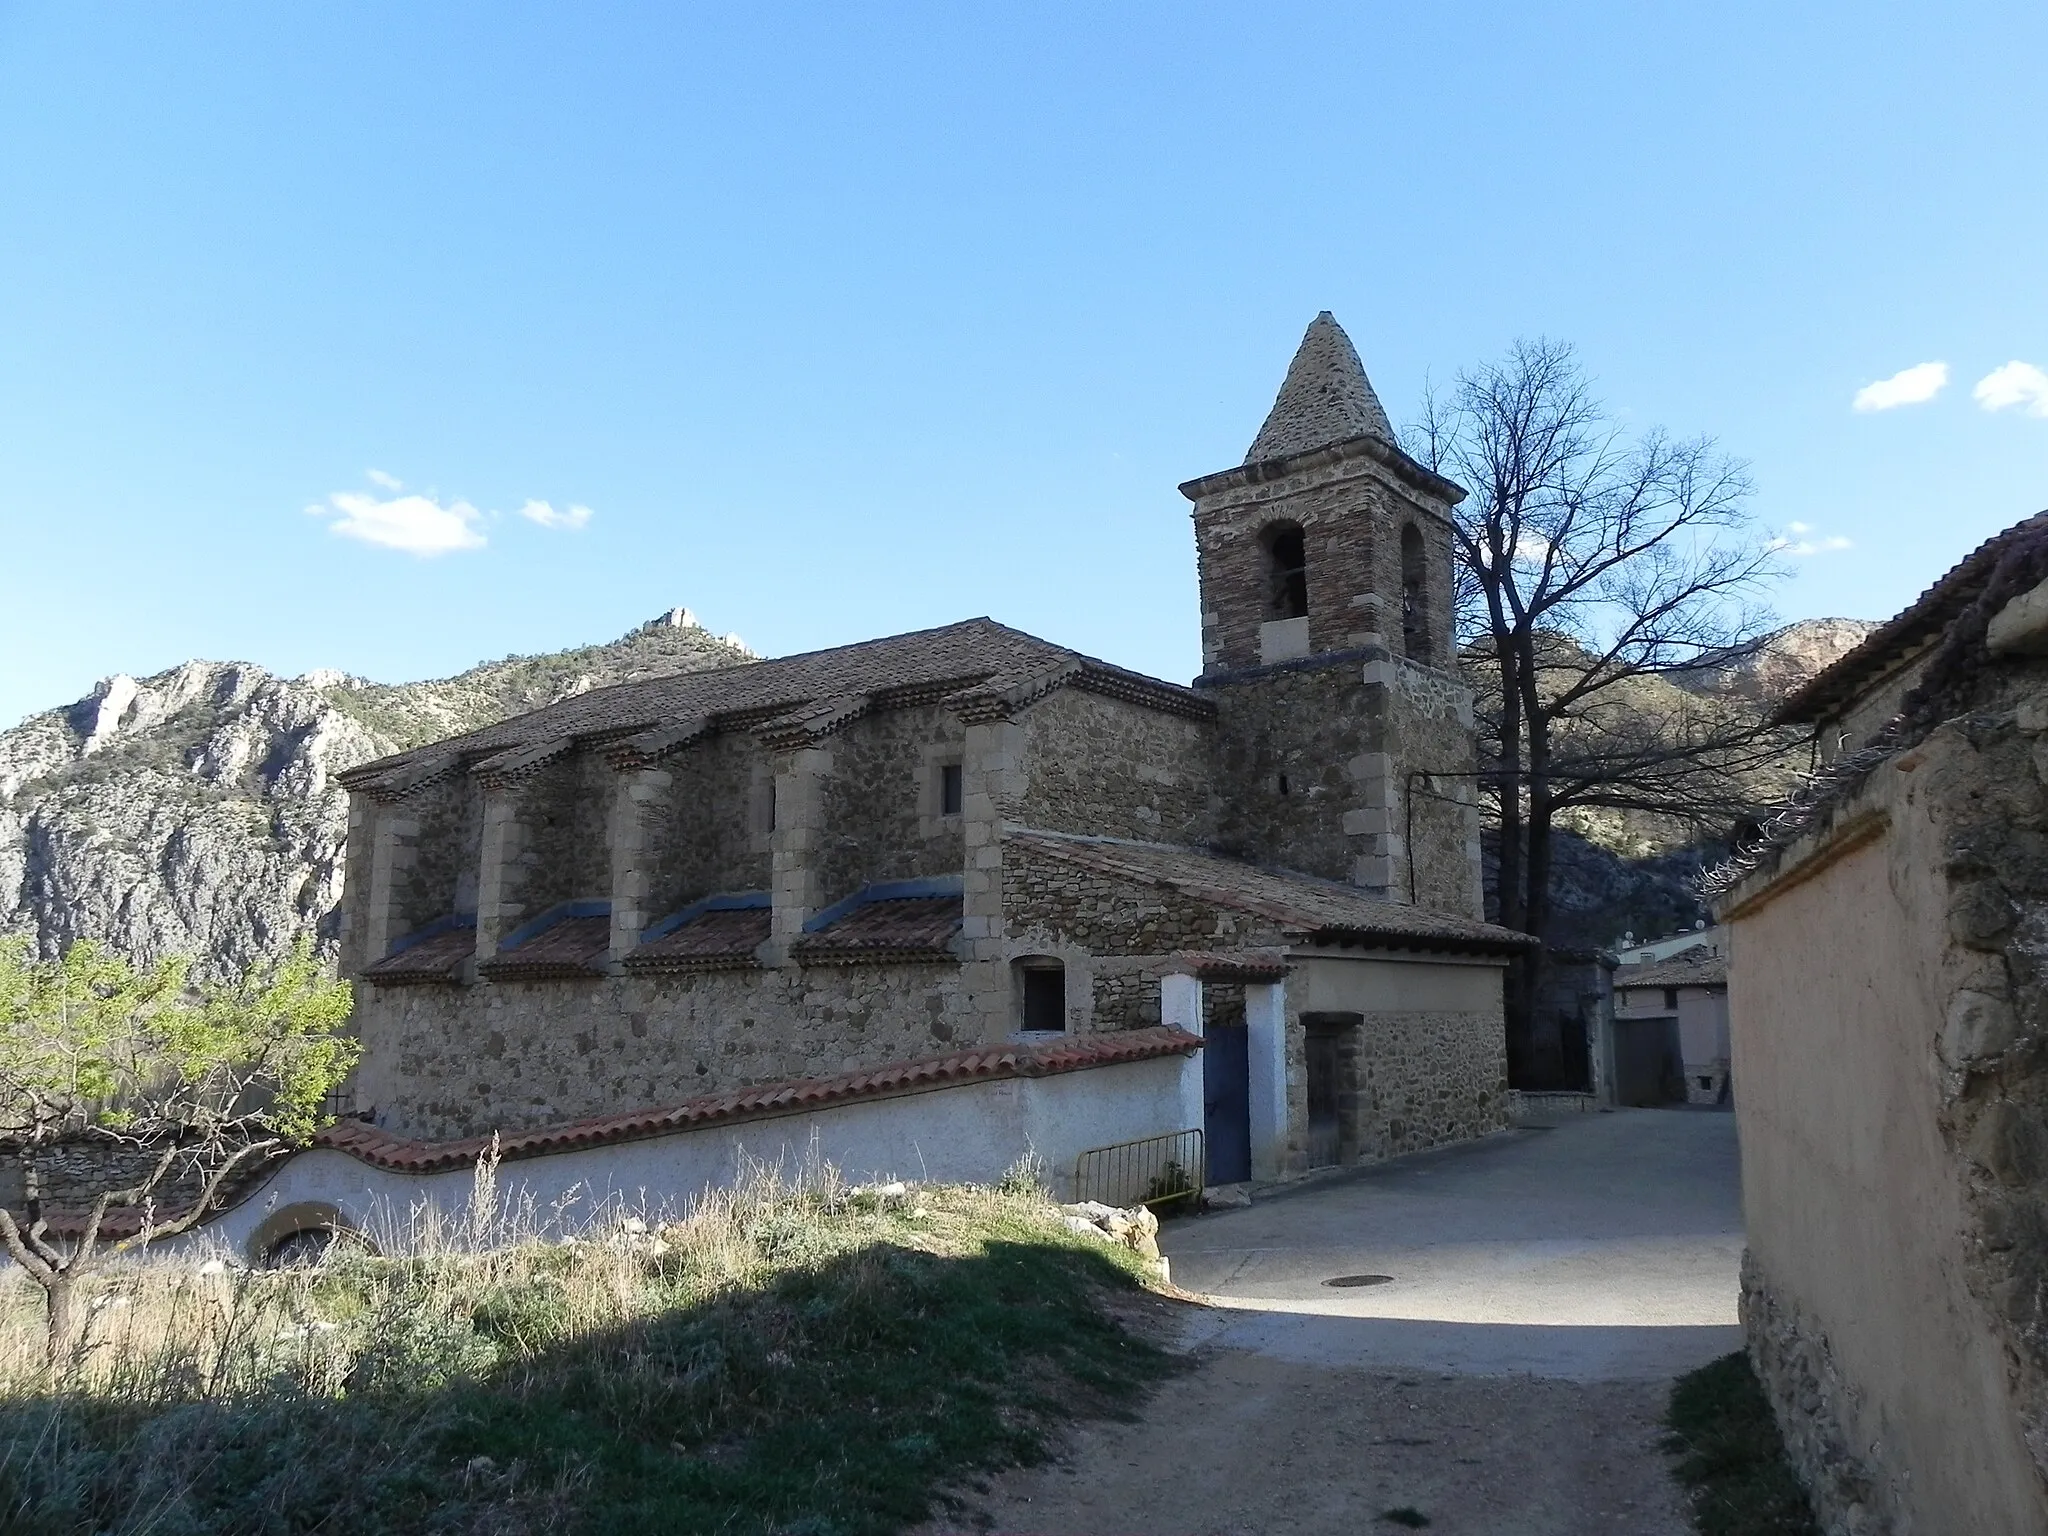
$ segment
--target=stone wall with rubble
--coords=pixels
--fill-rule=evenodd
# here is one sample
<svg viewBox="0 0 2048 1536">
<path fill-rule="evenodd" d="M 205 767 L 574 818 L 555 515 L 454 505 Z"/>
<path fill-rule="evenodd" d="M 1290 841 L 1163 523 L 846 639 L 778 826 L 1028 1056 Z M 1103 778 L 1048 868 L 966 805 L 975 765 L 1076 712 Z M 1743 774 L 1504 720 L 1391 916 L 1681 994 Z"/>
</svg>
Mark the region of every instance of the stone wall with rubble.
<svg viewBox="0 0 2048 1536">
<path fill-rule="evenodd" d="M 1722 899 L 1731 935 L 1730 1012 L 1750 1247 L 1743 1308 L 1753 1358 L 1829 1531 L 2048 1530 L 2048 791 L 2048 666 L 1996 667 L 1973 708 L 1896 757 L 1828 809 L 1821 823 Z"/>
<path fill-rule="evenodd" d="M 525 837 L 515 858 L 519 873 L 516 891 L 529 919 L 564 901 L 610 897 L 612 876 L 607 830 L 617 779 L 607 760 L 598 752 L 578 749 L 552 761 L 501 793 L 515 798 Z"/>
<path fill-rule="evenodd" d="M 1012 820 L 1041 829 L 1187 845 L 1201 841 L 1210 826 L 1209 721 L 1148 708 L 1072 687 L 1052 693 L 1021 714 L 1024 776 L 1022 792 L 1005 811 Z"/>
<path fill-rule="evenodd" d="M 827 1075 L 939 1053 L 969 1040 L 972 1015 L 957 965 L 787 966 L 779 969 L 447 986 L 360 989 L 357 1021 L 367 1050 L 353 1086 L 357 1108 L 373 1110 L 377 1124 L 400 1134 L 432 1138 L 471 1135 L 657 1106 L 764 1082 Z"/>
<path fill-rule="evenodd" d="M 766 753 L 751 732 L 735 731 L 690 744 L 659 762 L 671 781 L 652 802 L 644 820 L 644 865 L 648 871 L 647 913 L 656 919 L 713 893 L 767 890 L 770 880 L 772 856 L 766 802 L 770 772 Z"/>
<path fill-rule="evenodd" d="M 831 771 L 822 788 L 822 822 L 817 843 L 818 889 L 823 904 L 840 900 L 867 883 L 960 873 L 965 858 L 961 817 L 940 815 L 940 775 L 944 764 L 961 762 L 966 729 L 950 709 L 935 705 L 894 710 L 854 720 L 830 739 Z"/>
<path fill-rule="evenodd" d="M 1407 663 L 1376 647 L 1347 655 L 1311 658 L 1204 680 L 1201 687 L 1219 708 L 1215 753 L 1218 805 L 1216 847 L 1237 856 L 1350 883 L 1439 910 L 1481 917 L 1479 834 L 1471 696 L 1459 676 Z"/>
</svg>

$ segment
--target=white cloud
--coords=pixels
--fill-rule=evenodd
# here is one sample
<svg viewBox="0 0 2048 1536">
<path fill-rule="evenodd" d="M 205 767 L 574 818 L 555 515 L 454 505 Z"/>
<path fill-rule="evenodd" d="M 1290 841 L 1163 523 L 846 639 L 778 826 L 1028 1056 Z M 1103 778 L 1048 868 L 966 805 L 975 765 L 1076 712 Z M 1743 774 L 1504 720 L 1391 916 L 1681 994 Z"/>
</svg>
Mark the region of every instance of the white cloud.
<svg viewBox="0 0 2048 1536">
<path fill-rule="evenodd" d="M 366 471 L 367 478 L 374 484 L 388 491 L 395 493 L 404 490 L 402 482 L 388 473 L 372 467 Z"/>
<path fill-rule="evenodd" d="M 1933 398 L 1949 381 L 1949 366 L 1939 361 L 1918 364 L 1861 388 L 1854 398 L 1853 407 L 1858 412 L 1883 411 L 1910 404 L 1921 403 Z"/>
<path fill-rule="evenodd" d="M 593 514 L 588 506 L 573 504 L 559 511 L 549 502 L 529 498 L 518 510 L 518 515 L 542 527 L 552 529 L 580 530 L 587 525 Z"/>
<path fill-rule="evenodd" d="M 1843 551 L 1853 547 L 1853 541 L 1846 537 L 1837 535 L 1809 537 L 1813 532 L 1811 526 L 1801 522 L 1787 523 L 1785 532 L 1767 541 L 1766 548 L 1771 551 L 1798 558 Z"/>
<path fill-rule="evenodd" d="M 342 514 L 329 525 L 333 534 L 424 557 L 483 548 L 487 541 L 481 529 L 482 516 L 473 506 L 459 500 L 444 505 L 426 494 L 395 495 L 385 500 L 366 492 L 336 492 L 329 496 L 326 503 L 307 507 L 307 514 L 324 517 L 336 513 Z"/>
<path fill-rule="evenodd" d="M 2048 374 L 2037 366 L 2014 359 L 1992 371 L 1977 383 L 1972 396 L 1985 411 L 1997 411 L 2017 407 L 2030 416 L 2048 418 Z"/>
</svg>

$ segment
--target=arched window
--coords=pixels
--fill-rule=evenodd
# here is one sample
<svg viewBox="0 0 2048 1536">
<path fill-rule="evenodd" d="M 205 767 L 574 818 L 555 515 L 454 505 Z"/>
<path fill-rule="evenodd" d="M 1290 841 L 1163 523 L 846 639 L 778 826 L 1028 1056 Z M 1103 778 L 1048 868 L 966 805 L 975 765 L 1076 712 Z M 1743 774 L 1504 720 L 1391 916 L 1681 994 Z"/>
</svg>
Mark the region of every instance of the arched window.
<svg viewBox="0 0 2048 1536">
<path fill-rule="evenodd" d="M 1304 532 L 1297 523 L 1286 522 L 1270 525 L 1261 536 L 1268 558 L 1269 586 L 1269 618 L 1275 620 L 1303 618 L 1308 612 Z"/>
<path fill-rule="evenodd" d="M 1429 665 L 1433 660 L 1428 618 L 1426 557 L 1422 535 L 1414 523 L 1404 525 L 1401 542 L 1402 586 L 1402 623 L 1404 654 L 1413 661 Z"/>
<path fill-rule="evenodd" d="M 1020 1026 L 1024 1031 L 1057 1032 L 1066 1029 L 1065 970 L 1063 963 L 1055 957 L 1033 956 L 1014 962 Z"/>
</svg>

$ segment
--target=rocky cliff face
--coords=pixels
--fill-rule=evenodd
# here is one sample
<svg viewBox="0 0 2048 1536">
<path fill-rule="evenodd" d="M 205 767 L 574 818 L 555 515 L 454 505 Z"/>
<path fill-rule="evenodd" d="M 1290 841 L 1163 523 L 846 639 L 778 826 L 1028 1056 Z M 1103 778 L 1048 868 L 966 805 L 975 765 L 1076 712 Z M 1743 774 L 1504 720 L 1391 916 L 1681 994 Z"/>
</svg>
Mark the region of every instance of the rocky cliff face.
<svg viewBox="0 0 2048 1536">
<path fill-rule="evenodd" d="M 0 931 L 27 932 L 46 954 L 82 937 L 101 939 L 142 960 L 184 952 L 216 975 L 280 952 L 302 933 L 329 943 L 343 880 L 346 796 L 332 781 L 336 772 L 384 753 L 494 721 L 593 688 L 648 676 L 728 665 L 751 658 L 734 637 L 715 639 L 679 608 L 609 644 L 487 663 L 447 680 L 384 686 L 330 671 L 283 679 L 249 664 L 194 661 L 149 678 L 109 677 L 73 705 L 38 714 L 0 735 Z"/>
</svg>

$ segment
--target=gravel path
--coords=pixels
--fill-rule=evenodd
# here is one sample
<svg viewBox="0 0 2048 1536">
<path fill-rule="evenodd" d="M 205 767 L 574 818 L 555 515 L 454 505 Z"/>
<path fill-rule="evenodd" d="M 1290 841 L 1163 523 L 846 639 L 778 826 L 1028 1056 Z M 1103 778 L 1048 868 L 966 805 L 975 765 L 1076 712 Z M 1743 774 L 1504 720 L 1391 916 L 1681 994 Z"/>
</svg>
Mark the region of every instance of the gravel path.
<svg viewBox="0 0 2048 1536">
<path fill-rule="evenodd" d="M 1191 1367 L 1160 1390 L 1135 1423 L 1079 1425 L 1056 1463 L 999 1477 L 927 1536 L 980 1530 L 1007 1536 L 1360 1536 L 1406 1529 L 1386 1515 L 1412 1509 L 1447 1536 L 1682 1536 L 1689 1528 L 1657 1440 L 1672 1377 L 1740 1346 L 1734 1308 L 1742 1239 L 1733 1119 L 1725 1114 L 1641 1111 L 1595 1116 L 1303 1185 L 1243 1209 L 1168 1224 L 1161 1238 L 1187 1302 L 1160 1303 L 1150 1322 Z M 1328 1279 L 1363 1274 L 1392 1276 L 1388 1283 L 1330 1288 Z"/>
</svg>

